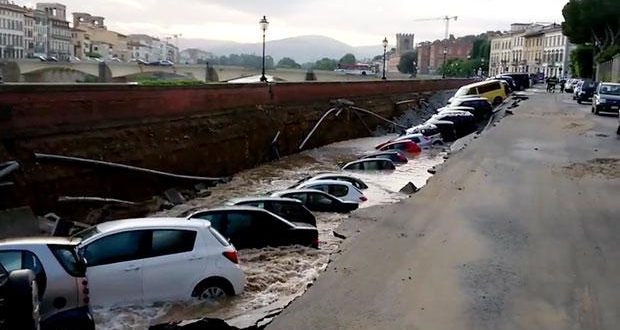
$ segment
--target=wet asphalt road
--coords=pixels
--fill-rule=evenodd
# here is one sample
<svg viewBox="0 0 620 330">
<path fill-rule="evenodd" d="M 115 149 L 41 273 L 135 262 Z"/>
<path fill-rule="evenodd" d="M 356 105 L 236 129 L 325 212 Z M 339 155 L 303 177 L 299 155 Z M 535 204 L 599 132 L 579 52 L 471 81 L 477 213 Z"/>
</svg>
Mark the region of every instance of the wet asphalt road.
<svg viewBox="0 0 620 330">
<path fill-rule="evenodd" d="M 509 116 L 474 140 L 463 150 L 451 157 L 424 189 L 412 198 L 393 206 L 363 210 L 347 221 L 353 227 L 358 217 L 361 234 L 344 243 L 343 250 L 313 286 L 275 319 L 268 329 L 615 329 L 620 326 L 620 139 L 615 135 L 618 117 L 596 117 L 590 113 L 590 105 L 577 105 L 568 95 L 536 93 Z"/>
</svg>

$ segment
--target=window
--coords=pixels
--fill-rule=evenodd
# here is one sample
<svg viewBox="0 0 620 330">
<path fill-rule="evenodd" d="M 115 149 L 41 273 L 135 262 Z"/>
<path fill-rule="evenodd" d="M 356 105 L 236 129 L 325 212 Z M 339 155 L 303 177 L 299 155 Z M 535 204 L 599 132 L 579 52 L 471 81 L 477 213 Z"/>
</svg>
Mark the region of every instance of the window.
<svg viewBox="0 0 620 330">
<path fill-rule="evenodd" d="M 329 187 L 326 185 L 316 185 L 312 186 L 309 186 L 309 189 L 320 190 L 320 191 L 329 192 Z"/>
<path fill-rule="evenodd" d="M 225 223 L 224 225 L 225 214 L 220 212 L 218 213 L 211 213 L 203 215 L 198 215 L 192 218 L 196 218 L 204 220 L 208 220 L 213 228 L 220 232 L 223 232 Z"/>
<path fill-rule="evenodd" d="M 9 273 L 16 270 L 28 269 L 34 272 L 39 290 L 40 297 L 44 294 L 46 286 L 46 275 L 43 267 L 36 255 L 29 251 L 0 251 L 0 262 Z"/>
<path fill-rule="evenodd" d="M 291 194 L 285 197 L 288 197 L 294 199 L 300 200 L 301 202 L 305 204 L 307 202 L 308 198 L 307 194 L 303 193 L 298 193 L 300 194 Z"/>
<path fill-rule="evenodd" d="M 369 161 L 364 163 L 364 168 L 367 170 L 379 170 L 381 169 L 380 162 L 378 161 Z M 346 187 L 343 188 L 347 188 L 347 189 L 346 193 L 338 195 L 331 193 L 333 196 L 340 197 L 346 196 L 348 192 L 348 188 Z"/>
<path fill-rule="evenodd" d="M 253 219 L 252 214 L 247 213 L 243 212 L 232 212 L 227 214 L 227 228 L 226 232 L 228 237 L 230 237 L 237 233 L 241 233 L 251 231 L 253 223 Z"/>
<path fill-rule="evenodd" d="M 347 167 L 346 169 L 349 170 L 363 170 L 363 163 L 359 162 L 361 163 L 355 163 L 348 166 Z"/>
<path fill-rule="evenodd" d="M 193 250 L 197 233 L 194 231 L 184 230 L 186 231 L 178 230 L 154 230 L 152 233 L 151 250 L 149 256 L 152 257 L 161 256 L 189 252 Z"/>
<path fill-rule="evenodd" d="M 129 231 L 104 237 L 88 245 L 84 248 L 83 255 L 87 262 L 88 267 L 117 263 L 140 259 L 144 256 L 144 248 L 148 238 L 147 231 Z"/>
<path fill-rule="evenodd" d="M 309 200 L 311 205 L 322 206 L 331 206 L 334 202 L 329 198 L 321 194 L 311 194 Z"/>
<path fill-rule="evenodd" d="M 80 265 L 78 257 L 74 249 L 74 246 L 58 245 L 50 245 L 49 247 L 56 258 L 65 270 L 71 275 L 77 277 L 85 277 L 83 266 Z"/>
<path fill-rule="evenodd" d="M 345 185 L 330 185 L 328 188 L 328 193 L 334 196 L 338 197 L 342 197 L 347 195 L 349 191 L 349 188 Z M 378 168 L 378 162 L 366 162 L 366 166 L 369 163 L 374 163 Z"/>
</svg>

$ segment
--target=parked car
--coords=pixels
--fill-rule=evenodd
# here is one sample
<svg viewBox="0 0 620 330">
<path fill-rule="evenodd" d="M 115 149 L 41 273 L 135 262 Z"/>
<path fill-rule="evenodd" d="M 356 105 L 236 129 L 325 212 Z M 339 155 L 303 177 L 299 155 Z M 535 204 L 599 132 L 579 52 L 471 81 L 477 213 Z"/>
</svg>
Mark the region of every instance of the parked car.
<svg viewBox="0 0 620 330">
<path fill-rule="evenodd" d="M 133 59 L 128 62 L 133 63 L 135 63 L 139 65 L 148 65 L 150 64 L 146 61 L 142 59 Z"/>
<path fill-rule="evenodd" d="M 340 198 L 344 200 L 358 203 L 367 201 L 367 199 L 361 191 L 355 187 L 349 182 L 336 180 L 335 180 L 318 180 L 314 181 L 310 181 L 302 183 L 294 189 L 311 189 L 323 191 L 333 196 Z M 381 161 L 387 161 L 389 160 L 381 159 Z"/>
<path fill-rule="evenodd" d="M 342 170 L 349 171 L 392 171 L 396 169 L 395 164 L 390 160 L 386 158 L 368 158 L 351 162 L 343 166 Z"/>
<path fill-rule="evenodd" d="M 573 93 L 574 91 L 574 89 L 579 80 L 580 79 L 576 79 L 572 78 L 568 80 L 565 86 L 565 92 L 569 93 Z"/>
<path fill-rule="evenodd" d="M 332 180 L 345 181 L 350 183 L 358 189 L 363 190 L 368 189 L 368 185 L 360 179 L 356 177 L 346 173 L 320 173 L 316 175 L 308 177 L 298 181 L 296 184 L 288 189 L 293 189 L 297 187 L 301 184 L 305 182 L 323 180 Z"/>
<path fill-rule="evenodd" d="M 38 59 L 43 62 L 58 62 L 58 59 L 56 57 L 50 56 L 38 56 Z"/>
<path fill-rule="evenodd" d="M 233 206 L 231 207 L 219 208 L 200 211 L 191 214 L 187 219 L 202 220 L 208 220 L 211 226 L 219 232 L 233 244 L 241 249 L 252 248 L 258 248 L 296 245 L 309 246 L 315 248 L 319 248 L 318 233 L 317 228 L 306 223 L 292 222 L 264 209 L 248 206 Z"/>
<path fill-rule="evenodd" d="M 408 134 L 397 137 L 394 141 L 411 141 L 415 143 L 419 146 L 424 148 L 428 148 L 433 146 L 442 145 L 444 144 L 440 137 L 438 138 L 430 138 L 420 133 L 415 133 L 411 134 Z"/>
<path fill-rule="evenodd" d="M 437 125 L 439 121 L 440 122 L 448 121 L 453 123 L 454 130 L 456 138 L 460 138 L 475 132 L 477 128 L 475 116 L 469 113 L 465 112 L 445 112 L 443 113 L 434 115 L 426 122 Z"/>
<path fill-rule="evenodd" d="M 228 206 L 251 206 L 261 208 L 280 216 L 288 221 L 293 222 L 305 223 L 316 227 L 316 218 L 301 202 L 295 199 L 275 197 L 250 197 L 246 198 L 235 199 L 227 203 Z"/>
<path fill-rule="evenodd" d="M 455 129 L 455 125 L 453 122 L 434 119 L 430 119 L 422 125 L 424 126 L 433 126 L 437 128 L 441 135 L 442 140 L 445 142 L 454 142 L 457 138 Z"/>
<path fill-rule="evenodd" d="M 587 101 L 592 101 L 594 93 L 595 93 L 596 89 L 598 86 L 598 82 L 588 81 L 590 82 L 584 82 L 581 87 L 579 92 L 577 95 L 577 103 L 581 104 L 582 102 Z"/>
<path fill-rule="evenodd" d="M 389 159 L 390 160 L 395 164 L 404 164 L 408 163 L 408 158 L 402 153 L 398 151 L 387 151 L 383 152 L 376 152 L 372 153 L 363 156 L 359 159 L 381 158 Z"/>
<path fill-rule="evenodd" d="M 396 142 L 391 142 L 379 147 L 379 149 L 377 150 L 384 151 L 396 150 L 398 151 L 411 154 L 416 154 L 421 153 L 422 149 L 415 142 L 411 141 L 394 141 Z"/>
<path fill-rule="evenodd" d="M 502 76 L 506 76 L 511 77 L 514 81 L 515 85 L 518 90 L 524 90 L 531 87 L 530 76 L 528 73 L 503 73 Z"/>
<path fill-rule="evenodd" d="M 162 66 L 174 66 L 174 63 L 172 61 L 168 60 L 161 60 L 160 62 L 159 60 L 159 65 Z"/>
<path fill-rule="evenodd" d="M 309 210 L 317 212 L 324 212 L 347 213 L 351 212 L 359 208 L 359 203 L 346 201 L 322 191 L 310 189 L 296 189 L 292 190 L 287 190 L 271 194 L 274 197 L 280 197 L 293 198 L 301 201 Z"/>
<path fill-rule="evenodd" d="M 84 261 L 76 253 L 77 242 L 67 238 L 43 237 L 45 238 L 32 238 L 10 239 L 0 242 L 0 262 L 9 271 L 28 269 L 34 273 L 40 297 L 40 312 L 42 329 L 53 325 L 70 325 L 82 329 L 94 329 L 94 323 L 89 310 L 89 283 L 85 277 L 85 268 Z"/>
<path fill-rule="evenodd" d="M 576 100 L 579 93 L 581 89 L 581 88 L 586 81 L 587 80 L 579 80 L 575 85 L 573 91 L 573 97 L 572 95 L 573 100 Z"/>
<path fill-rule="evenodd" d="M 597 115 L 601 112 L 619 113 L 620 105 L 620 83 L 601 82 L 598 87 L 593 97 L 592 112 Z"/>
<path fill-rule="evenodd" d="M 93 306 L 107 306 L 188 300 L 192 298 L 210 300 L 215 300 L 241 293 L 245 284 L 245 276 L 238 264 L 237 250 L 213 228 L 209 222 L 182 218 L 146 218 L 112 221 L 97 225 L 76 234 L 72 238 L 80 242 L 78 248 L 79 253 L 87 262 L 87 274 Z"/>
<path fill-rule="evenodd" d="M 418 125 L 408 129 L 405 132 L 405 134 L 413 134 L 420 133 L 433 141 L 440 141 L 444 142 L 441 134 L 441 130 L 435 125 L 431 124 L 421 124 L 423 125 Z"/>
<path fill-rule="evenodd" d="M 493 111 L 493 107 L 486 98 L 470 98 L 468 99 L 458 99 L 453 102 L 449 107 L 458 109 L 460 107 L 470 108 L 474 110 L 465 109 L 465 111 L 469 112 L 475 116 L 477 120 L 482 120 L 488 118 L 492 115 Z"/>
<path fill-rule="evenodd" d="M 455 94 L 455 98 L 470 95 L 478 95 L 481 97 L 485 98 L 494 105 L 498 105 L 502 103 L 507 97 L 506 92 L 500 81 L 496 80 L 491 80 L 489 81 L 484 81 L 466 85 L 460 88 Z M 453 104 L 454 100 L 450 103 Z"/>
<path fill-rule="evenodd" d="M 517 85 L 516 87 L 515 81 L 512 77 L 503 75 L 497 75 L 495 78 L 495 79 L 503 81 L 507 83 L 508 84 L 509 90 L 508 92 L 511 93 L 517 90 Z"/>
<path fill-rule="evenodd" d="M 480 98 L 480 95 L 476 94 L 470 94 L 472 95 L 468 95 L 454 96 L 450 98 L 449 99 L 447 103 L 449 106 L 454 100 L 459 99 L 476 98 Z"/>
<path fill-rule="evenodd" d="M 34 273 L 30 270 L 15 270 L 11 272 L 7 271 L 1 263 L 0 266 L 0 329 L 12 330 L 13 329 L 36 330 L 40 329 L 40 319 L 39 310 L 40 306 L 39 297 L 39 293 Z"/>
</svg>

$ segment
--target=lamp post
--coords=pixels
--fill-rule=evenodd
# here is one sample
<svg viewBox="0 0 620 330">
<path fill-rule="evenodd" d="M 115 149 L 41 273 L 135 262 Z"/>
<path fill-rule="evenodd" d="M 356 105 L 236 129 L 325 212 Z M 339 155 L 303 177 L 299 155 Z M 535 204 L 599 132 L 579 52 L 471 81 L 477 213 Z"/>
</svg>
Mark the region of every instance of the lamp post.
<svg viewBox="0 0 620 330">
<path fill-rule="evenodd" d="M 443 50 L 443 73 L 442 78 L 446 79 L 446 69 L 447 55 L 448 51 L 447 50 L 447 46 L 445 46 Z"/>
<path fill-rule="evenodd" d="M 383 71 L 382 80 L 386 80 L 386 52 L 388 44 L 388 41 L 386 36 L 383 41 L 384 52 L 383 57 Z"/>
<path fill-rule="evenodd" d="M 262 74 L 260 80 L 262 82 L 267 82 L 267 78 L 265 75 L 265 43 L 266 31 L 269 25 L 269 23 L 266 18 L 266 16 L 263 16 L 263 17 L 259 22 L 262 32 L 263 45 L 262 50 Z"/>
</svg>

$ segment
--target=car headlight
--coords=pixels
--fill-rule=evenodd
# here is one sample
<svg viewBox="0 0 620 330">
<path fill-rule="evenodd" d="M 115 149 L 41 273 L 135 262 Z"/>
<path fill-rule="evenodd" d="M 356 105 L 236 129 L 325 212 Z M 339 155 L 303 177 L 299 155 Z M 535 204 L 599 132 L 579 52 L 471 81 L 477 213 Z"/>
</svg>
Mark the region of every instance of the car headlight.
<svg viewBox="0 0 620 330">
<path fill-rule="evenodd" d="M 603 98 L 600 98 L 598 103 L 603 104 L 607 102 L 607 100 Z"/>
</svg>

